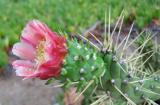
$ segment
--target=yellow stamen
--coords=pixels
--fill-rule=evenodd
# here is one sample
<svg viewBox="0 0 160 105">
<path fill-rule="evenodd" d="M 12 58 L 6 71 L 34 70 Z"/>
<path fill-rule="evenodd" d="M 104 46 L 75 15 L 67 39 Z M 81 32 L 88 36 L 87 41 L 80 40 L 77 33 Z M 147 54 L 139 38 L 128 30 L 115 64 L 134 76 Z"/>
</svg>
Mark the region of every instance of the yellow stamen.
<svg viewBox="0 0 160 105">
<path fill-rule="evenodd" d="M 39 64 L 39 62 L 43 62 L 44 60 L 44 54 L 45 52 L 44 47 L 45 41 L 40 41 L 38 45 L 36 47 L 36 60 Z"/>
</svg>

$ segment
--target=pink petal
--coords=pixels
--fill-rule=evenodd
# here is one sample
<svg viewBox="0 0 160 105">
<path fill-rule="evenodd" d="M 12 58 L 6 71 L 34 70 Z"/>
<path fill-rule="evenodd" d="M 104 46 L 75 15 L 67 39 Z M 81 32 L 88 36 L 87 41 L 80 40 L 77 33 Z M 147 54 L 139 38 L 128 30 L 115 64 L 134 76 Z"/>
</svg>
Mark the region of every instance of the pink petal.
<svg viewBox="0 0 160 105">
<path fill-rule="evenodd" d="M 14 44 L 14 45 L 12 49 L 13 54 L 23 59 L 27 59 L 32 60 L 35 58 L 35 49 L 31 46 L 25 43 L 18 43 Z"/>
<path fill-rule="evenodd" d="M 36 71 L 36 68 L 35 65 L 36 67 L 35 63 L 31 62 L 32 61 L 22 60 L 17 60 L 12 63 L 14 69 L 16 69 L 16 75 L 19 76 L 24 77 L 24 79 L 37 77 L 39 74 L 37 69 Z"/>
<path fill-rule="evenodd" d="M 23 28 L 21 39 L 22 42 L 25 42 L 33 45 L 36 46 L 39 42 L 40 41 L 44 39 L 44 34 L 45 34 L 39 27 L 39 22 L 35 21 L 32 21 L 28 22 L 28 23 L 24 29 Z"/>
<path fill-rule="evenodd" d="M 30 22 L 33 23 L 31 25 L 33 29 L 34 27 L 34 30 L 38 30 L 39 33 L 43 35 L 46 40 L 52 41 L 52 43 L 58 39 L 56 38 L 60 38 L 59 37 L 56 33 L 51 31 L 51 30 L 47 25 L 42 22 L 41 22 L 38 20 L 34 20 Z"/>
<path fill-rule="evenodd" d="M 13 62 L 12 65 L 14 69 L 18 69 L 19 67 L 30 68 L 34 68 L 35 63 L 31 62 L 32 61 L 22 60 L 17 60 Z"/>
<path fill-rule="evenodd" d="M 35 30 L 39 30 L 39 33 L 43 34 L 45 37 L 49 34 L 50 35 L 54 34 L 53 33 L 48 27 L 47 25 L 42 22 L 41 22 L 38 20 L 37 20 L 30 21 L 33 23 L 32 26 Z"/>
<path fill-rule="evenodd" d="M 35 71 L 26 69 L 27 68 L 20 67 L 22 68 L 17 69 L 16 71 L 16 75 L 19 76 L 24 77 L 24 79 L 23 80 L 31 78 L 35 78 L 38 77 L 39 74 L 36 74 Z"/>
<path fill-rule="evenodd" d="M 40 67 L 38 71 L 39 75 L 37 76 L 41 79 L 47 79 L 55 76 L 55 77 L 59 75 L 60 71 L 60 67 Z"/>
<path fill-rule="evenodd" d="M 22 60 L 18 60 L 12 63 L 14 69 L 16 69 L 16 74 L 17 76 L 21 76 L 25 78 L 25 79 L 28 78 L 32 78 L 37 77 L 38 73 L 36 73 L 36 68 L 34 67 L 34 63 L 33 63 L 29 61 Z"/>
<path fill-rule="evenodd" d="M 20 68 L 16 70 L 16 75 L 19 76 L 25 77 L 30 76 L 34 74 L 34 71 L 32 70 L 27 69 L 22 67 L 20 67 Z"/>
</svg>

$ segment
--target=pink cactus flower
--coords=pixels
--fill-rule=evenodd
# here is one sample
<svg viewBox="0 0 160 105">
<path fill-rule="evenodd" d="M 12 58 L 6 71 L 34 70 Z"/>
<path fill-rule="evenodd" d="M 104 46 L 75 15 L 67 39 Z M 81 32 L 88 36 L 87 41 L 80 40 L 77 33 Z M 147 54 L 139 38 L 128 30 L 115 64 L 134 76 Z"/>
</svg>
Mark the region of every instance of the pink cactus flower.
<svg viewBox="0 0 160 105">
<path fill-rule="evenodd" d="M 53 32 L 43 23 L 37 20 L 35 20 L 28 22 L 28 23 L 22 32 L 22 34 L 19 42 L 14 45 L 12 49 L 13 54 L 22 59 L 18 60 L 17 60 L 12 63 L 14 69 L 16 69 L 16 73 L 18 77 L 19 76 L 24 77 L 24 79 L 29 78 L 34 78 L 47 79 L 51 77 L 55 77 L 59 76 L 60 73 L 63 60 L 67 52 L 67 50 L 65 46 L 66 42 L 65 38 L 61 36 L 59 36 L 54 32 Z"/>
</svg>

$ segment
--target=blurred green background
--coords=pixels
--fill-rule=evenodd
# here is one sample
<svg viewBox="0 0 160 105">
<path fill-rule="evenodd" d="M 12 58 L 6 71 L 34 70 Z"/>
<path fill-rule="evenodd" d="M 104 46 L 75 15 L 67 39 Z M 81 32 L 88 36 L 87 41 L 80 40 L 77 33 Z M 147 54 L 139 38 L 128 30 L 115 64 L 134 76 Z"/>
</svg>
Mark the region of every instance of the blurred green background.
<svg viewBox="0 0 160 105">
<path fill-rule="evenodd" d="M 9 47 L 19 39 L 19 35 L 21 34 L 21 31 L 27 22 L 28 21 L 34 19 L 38 19 L 46 23 L 49 27 L 55 31 L 64 31 L 68 33 L 76 33 L 80 32 L 93 24 L 97 21 L 101 21 L 104 22 L 104 15 L 106 11 L 107 13 L 109 6 L 111 9 L 111 21 L 114 22 L 115 20 L 120 14 L 123 9 L 125 10 L 125 19 L 127 23 L 128 18 L 134 18 L 136 23 L 137 27 L 142 28 L 148 24 L 154 19 L 160 20 L 160 0 L 0 0 L 0 57 L 3 57 L 3 59 L 0 59 L 0 67 L 2 67 L 7 61 L 7 52 Z"/>
</svg>

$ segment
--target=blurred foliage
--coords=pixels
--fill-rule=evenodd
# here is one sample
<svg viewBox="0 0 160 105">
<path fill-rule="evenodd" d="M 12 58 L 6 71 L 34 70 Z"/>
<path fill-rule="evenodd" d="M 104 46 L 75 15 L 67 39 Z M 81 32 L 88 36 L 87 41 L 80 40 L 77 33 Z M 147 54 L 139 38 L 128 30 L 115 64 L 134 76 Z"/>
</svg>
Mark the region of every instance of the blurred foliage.
<svg viewBox="0 0 160 105">
<path fill-rule="evenodd" d="M 5 51 L 1 51 L 0 54 L 1 59 L 0 62 L 0 70 L 2 66 L 3 67 L 7 62 L 7 58 L 8 60 L 7 55 Z M 2 50 L 1 48 L 0 50 Z"/>
<path fill-rule="evenodd" d="M 59 31 L 62 30 L 71 33 L 76 33 L 80 32 L 94 23 L 99 20 L 104 22 L 104 17 L 105 12 L 107 12 L 109 7 L 111 7 L 111 21 L 113 22 L 120 14 L 123 9 L 125 10 L 126 18 L 126 20 L 131 19 L 135 19 L 136 24 L 140 27 L 142 27 L 151 21 L 152 18 L 160 19 L 160 9 L 159 4 L 160 6 L 160 0 L 0 0 L 0 39 L 0 44 L 1 48 L 0 55 L 3 55 L 4 52 L 1 50 L 7 47 L 8 47 L 17 41 L 19 38 L 20 33 L 22 29 L 28 20 L 34 19 L 38 19 L 46 23 L 51 28 L 55 30 L 55 31 Z"/>
</svg>

